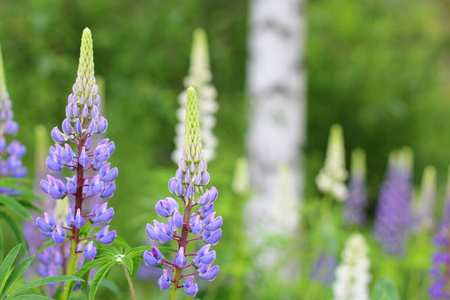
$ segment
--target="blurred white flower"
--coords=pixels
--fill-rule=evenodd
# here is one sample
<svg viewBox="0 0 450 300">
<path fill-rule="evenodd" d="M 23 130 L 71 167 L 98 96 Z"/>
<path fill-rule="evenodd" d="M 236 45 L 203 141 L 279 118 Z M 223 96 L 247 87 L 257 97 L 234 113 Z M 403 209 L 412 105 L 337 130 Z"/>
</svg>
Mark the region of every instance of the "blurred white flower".
<svg viewBox="0 0 450 300">
<path fill-rule="evenodd" d="M 364 237 L 359 233 L 353 233 L 347 241 L 344 249 L 342 253 L 342 260 L 335 272 L 335 281 L 333 285 L 334 300 L 364 300 L 369 299 L 369 294 L 368 285 L 371 279 L 371 276 L 369 272 L 370 264 L 368 257 L 369 248 L 365 242 Z"/>
<path fill-rule="evenodd" d="M 196 90 L 200 116 L 200 123 L 202 135 L 202 143 L 205 156 L 205 160 L 210 161 L 215 158 L 215 151 L 218 141 L 213 132 L 216 121 L 214 115 L 217 111 L 219 107 L 216 101 L 217 93 L 215 87 L 211 84 L 212 74 L 210 70 L 210 66 L 207 39 L 204 29 L 196 29 L 193 34 L 193 44 L 191 54 L 191 62 L 188 75 L 184 80 L 185 87 L 193 86 Z M 172 160 L 177 163 L 181 156 L 184 139 L 184 128 L 186 97 L 186 90 L 179 94 L 178 101 L 180 106 L 177 112 L 177 117 L 179 121 L 176 127 L 176 135 L 175 140 L 176 148 L 172 155 Z"/>
<path fill-rule="evenodd" d="M 326 194 L 331 194 L 336 200 L 345 201 L 347 198 L 348 191 L 345 182 L 348 175 L 345 165 L 345 154 L 344 141 L 342 127 L 338 124 L 334 124 L 331 128 L 328 142 L 327 153 L 324 166 L 320 171 L 316 179 L 316 183 L 320 191 Z"/>
</svg>

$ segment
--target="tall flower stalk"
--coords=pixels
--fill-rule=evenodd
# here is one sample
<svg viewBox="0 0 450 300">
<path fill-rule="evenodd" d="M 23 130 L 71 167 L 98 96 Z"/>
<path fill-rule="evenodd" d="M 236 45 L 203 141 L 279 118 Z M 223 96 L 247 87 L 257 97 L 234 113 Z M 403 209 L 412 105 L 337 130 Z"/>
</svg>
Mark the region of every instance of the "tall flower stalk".
<svg viewBox="0 0 450 300">
<path fill-rule="evenodd" d="M 408 235 L 411 222 L 412 188 L 412 166 L 413 158 L 411 149 L 405 147 L 398 151 L 394 151 L 390 156 L 388 169 L 385 180 L 380 191 L 376 213 L 374 235 L 377 240 L 383 244 L 383 250 L 387 253 L 397 255 L 404 255 L 406 239 Z"/>
<path fill-rule="evenodd" d="M 345 182 L 348 176 L 345 164 L 345 150 L 343 132 L 342 128 L 339 124 L 335 124 L 331 127 L 330 132 L 326 156 L 324 167 L 320 171 L 316 179 L 316 183 L 319 190 L 324 194 L 332 197 L 337 200 L 342 201 L 346 201 L 348 191 Z"/>
<path fill-rule="evenodd" d="M 147 223 L 146 230 L 150 239 L 164 244 L 174 239 L 178 243 L 177 252 L 173 261 L 164 257 L 157 247 L 152 247 L 152 251 L 146 251 L 143 257 L 146 264 L 155 267 L 164 266 L 163 274 L 158 281 L 158 285 L 162 291 L 171 287 L 170 299 L 175 299 L 179 288 L 184 288 L 187 295 L 192 296 L 196 295 L 198 291 L 198 285 L 194 281 L 195 274 L 206 280 L 214 280 L 220 270 L 218 265 L 212 265 L 216 257 L 216 250 L 210 250 L 211 246 L 217 244 L 222 235 L 221 227 L 223 223 L 222 216 L 217 216 L 213 206 L 219 194 L 215 186 L 203 191 L 203 187 L 210 181 L 210 176 L 207 170 L 207 164 L 204 155 L 200 133 L 199 114 L 197 104 L 195 89 L 191 87 L 187 89 L 187 104 L 185 126 L 184 148 L 179 163 L 179 167 L 174 177 L 169 180 L 168 186 L 170 192 L 181 200 L 184 211 L 179 212 L 179 203 L 171 196 L 157 202 L 156 211 L 159 216 L 168 219 L 166 223 L 154 220 L 152 225 Z M 189 243 L 200 239 L 206 244 L 194 253 L 188 253 Z M 197 193 L 203 193 L 200 195 L 196 197 Z"/>
<path fill-rule="evenodd" d="M 441 222 L 437 232 L 434 238 L 434 243 L 436 250 L 431 260 L 432 267 L 431 268 L 430 274 L 433 280 L 428 294 L 433 299 L 450 299 L 450 168 L 449 166 L 447 185 L 446 200 Z"/>
<path fill-rule="evenodd" d="M 23 167 L 21 160 L 27 149 L 20 142 L 13 140 L 8 143 L 8 137 L 16 135 L 19 128 L 17 123 L 13 119 L 12 102 L 10 99 L 6 84 L 1 47 L 0 48 L 0 177 L 10 177 L 21 178 L 25 176 L 27 172 L 26 167 Z M 13 190 L 6 188 L 0 188 L 0 193 L 6 194 L 10 194 L 14 192 Z"/>
<path fill-rule="evenodd" d="M 368 285 L 371 279 L 371 276 L 369 272 L 370 266 L 370 262 L 368 256 L 369 249 L 363 236 L 358 233 L 353 233 L 347 241 L 344 249 L 342 252 L 342 259 L 341 263 L 337 268 L 335 272 L 335 281 L 333 284 L 333 288 L 334 300 L 364 300 L 369 299 L 369 292 Z"/>
<path fill-rule="evenodd" d="M 429 231 L 434 228 L 435 224 L 435 219 L 433 215 L 433 211 L 435 203 L 436 191 L 436 169 L 432 166 L 428 166 L 424 169 L 421 186 L 420 196 L 415 206 L 414 216 L 415 218 L 413 228 L 416 232 L 425 231 Z"/>
<path fill-rule="evenodd" d="M 47 180 L 42 180 L 40 186 L 44 192 L 57 201 L 57 208 L 60 200 L 66 197 L 70 200 L 70 207 L 64 216 L 66 225 L 50 214 L 44 212 L 44 218 L 38 217 L 36 223 L 43 235 L 52 239 L 54 243 L 60 245 L 68 241 L 70 242 L 70 254 L 65 269 L 67 275 L 73 275 L 81 257 L 91 260 L 95 258 L 97 253 L 97 243 L 106 244 L 111 244 L 116 237 L 116 230 L 109 231 L 109 225 L 104 227 L 94 234 L 89 225 L 109 223 L 114 215 L 114 208 L 108 208 L 106 202 L 100 205 L 95 205 L 90 212 L 85 211 L 82 205 L 96 195 L 106 199 L 113 196 L 116 186 L 114 182 L 118 174 L 117 168 L 112 168 L 108 160 L 115 149 L 114 142 L 105 139 L 101 141 L 94 148 L 91 142 L 91 137 L 106 131 L 108 124 L 105 118 L 99 115 L 100 98 L 98 94 L 98 87 L 95 81 L 93 57 L 93 43 L 90 29 L 86 28 L 82 34 L 78 75 L 72 89 L 73 93 L 69 95 L 66 110 L 66 117 L 62 123 L 62 132 L 58 127 L 54 127 L 51 133 L 55 145 L 50 148 L 46 163 L 51 172 L 59 172 L 65 167 L 75 174 L 62 180 L 47 174 Z M 86 172 L 93 169 L 96 175 L 86 176 Z M 65 288 L 63 298 L 67 298 L 69 291 Z"/>
<path fill-rule="evenodd" d="M 217 96 L 217 92 L 213 84 L 211 83 L 212 77 L 210 66 L 207 37 L 206 33 L 203 29 L 197 28 L 193 34 L 193 40 L 190 63 L 189 74 L 184 80 L 184 84 L 186 89 L 191 86 L 195 87 L 197 96 L 197 101 L 200 113 L 200 117 L 199 121 L 202 132 L 202 141 L 205 158 L 208 162 L 215 158 L 215 149 L 218 143 L 217 139 L 213 132 L 216 121 L 214 115 L 217 111 L 219 107 L 216 100 Z M 185 121 L 186 103 L 186 95 L 187 89 L 179 95 L 178 99 L 180 106 L 177 112 L 177 117 L 179 121 L 176 127 L 176 135 L 175 140 L 176 148 L 172 155 L 173 161 L 177 163 L 182 154 L 183 146 Z"/>
<path fill-rule="evenodd" d="M 366 185 L 366 158 L 365 151 L 361 148 L 357 148 L 352 151 L 352 156 L 351 171 L 348 191 L 349 189 L 348 197 L 345 205 L 344 214 L 345 222 L 350 225 L 358 224 L 360 225 L 365 223 L 366 219 L 366 214 L 365 210 L 368 203 Z"/>
</svg>

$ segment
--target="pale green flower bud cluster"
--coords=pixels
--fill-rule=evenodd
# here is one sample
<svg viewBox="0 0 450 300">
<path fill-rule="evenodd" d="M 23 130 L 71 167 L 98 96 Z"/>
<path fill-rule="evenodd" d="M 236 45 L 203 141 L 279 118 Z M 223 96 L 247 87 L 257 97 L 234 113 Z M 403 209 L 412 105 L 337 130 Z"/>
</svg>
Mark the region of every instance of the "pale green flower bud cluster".
<svg viewBox="0 0 450 300">
<path fill-rule="evenodd" d="M 184 141 L 184 153 L 183 157 L 185 161 L 188 166 L 193 162 L 197 166 L 200 161 L 202 157 L 202 141 L 200 133 L 199 113 L 197 107 L 196 93 L 193 87 L 189 87 L 187 91 L 186 116 L 185 128 Z"/>
<path fill-rule="evenodd" d="M 215 149 L 218 143 L 213 131 L 216 121 L 214 115 L 218 109 L 218 105 L 216 101 L 217 93 L 215 87 L 211 84 L 212 76 L 210 68 L 207 40 L 206 33 L 201 29 L 195 29 L 193 37 L 193 45 L 191 55 L 191 63 L 189 71 L 189 75 L 185 78 L 184 83 L 186 88 L 190 86 L 195 87 L 197 94 L 197 99 L 201 118 L 199 119 L 200 125 L 202 131 L 203 145 L 205 153 L 205 159 L 210 162 L 215 156 Z M 180 106 L 177 112 L 177 117 L 179 122 L 176 128 L 176 138 L 175 136 L 176 149 L 172 154 L 173 161 L 177 162 L 180 156 L 182 151 L 184 131 L 184 124 L 186 105 L 186 90 L 180 94 L 178 99 Z"/>
<path fill-rule="evenodd" d="M 338 124 L 335 124 L 331 127 L 326 158 L 324 167 L 320 171 L 315 180 L 319 190 L 325 194 L 331 194 L 336 200 L 343 201 L 347 199 L 348 190 L 345 182 L 348 175 L 345 165 L 345 153 L 343 133 L 342 127 Z"/>
</svg>

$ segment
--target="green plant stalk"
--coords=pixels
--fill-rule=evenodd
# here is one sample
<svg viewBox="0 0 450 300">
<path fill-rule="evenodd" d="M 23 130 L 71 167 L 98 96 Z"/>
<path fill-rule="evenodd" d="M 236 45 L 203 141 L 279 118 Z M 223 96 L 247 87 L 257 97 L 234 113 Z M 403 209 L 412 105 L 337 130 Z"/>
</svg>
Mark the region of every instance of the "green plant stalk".
<svg viewBox="0 0 450 300">
<path fill-rule="evenodd" d="M 75 239 L 72 239 L 71 242 L 70 254 L 67 268 L 67 272 L 65 275 L 71 276 L 75 274 L 77 257 L 76 250 L 77 243 Z M 64 292 L 63 292 L 61 300 L 69 300 L 69 291 L 68 287 L 71 283 L 67 282 L 63 285 L 65 285 Z"/>
<path fill-rule="evenodd" d="M 178 291 L 177 282 L 179 282 L 179 281 L 181 277 L 181 272 L 182 270 L 176 266 L 174 276 L 174 281 L 171 286 L 171 292 L 170 290 L 169 300 L 176 300 Z"/>
<path fill-rule="evenodd" d="M 130 276 L 129 272 L 125 264 L 122 264 L 122 266 L 124 270 L 125 275 L 127 279 L 127 280 L 130 290 L 131 295 L 133 300 L 136 300 L 136 296 L 133 283 Z"/>
</svg>

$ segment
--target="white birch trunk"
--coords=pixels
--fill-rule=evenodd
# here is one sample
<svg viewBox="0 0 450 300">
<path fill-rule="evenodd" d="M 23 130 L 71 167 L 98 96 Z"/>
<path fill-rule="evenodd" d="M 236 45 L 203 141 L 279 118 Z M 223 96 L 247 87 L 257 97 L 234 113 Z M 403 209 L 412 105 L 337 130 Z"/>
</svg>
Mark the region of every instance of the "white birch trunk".
<svg viewBox="0 0 450 300">
<path fill-rule="evenodd" d="M 296 237 L 299 219 L 299 207 L 303 188 L 302 161 L 302 147 L 305 136 L 305 75 L 302 69 L 304 51 L 305 29 L 304 0 L 251 0 L 250 8 L 249 57 L 247 82 L 251 105 L 250 127 L 247 139 L 251 186 L 253 194 L 245 209 L 248 233 L 255 251 L 262 254 L 255 257 L 255 261 L 261 268 L 273 272 L 275 265 L 290 265 L 294 262 L 284 256 L 287 241 L 290 246 Z M 293 279 L 292 274 L 284 274 Z"/>
</svg>

